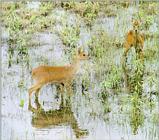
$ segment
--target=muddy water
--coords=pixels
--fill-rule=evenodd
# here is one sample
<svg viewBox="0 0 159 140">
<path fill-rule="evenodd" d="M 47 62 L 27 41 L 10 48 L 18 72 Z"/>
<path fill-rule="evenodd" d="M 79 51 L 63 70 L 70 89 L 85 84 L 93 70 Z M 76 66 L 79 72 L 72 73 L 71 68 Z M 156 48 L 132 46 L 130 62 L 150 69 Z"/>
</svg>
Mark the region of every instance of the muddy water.
<svg viewBox="0 0 159 140">
<path fill-rule="evenodd" d="M 57 98 L 57 90 L 55 85 L 47 85 L 42 88 L 39 99 L 45 111 L 45 116 L 41 113 L 37 114 L 28 110 L 28 89 L 33 83 L 30 73 L 31 69 L 39 65 L 47 64 L 50 65 L 62 65 L 70 63 L 69 58 L 64 52 L 64 47 L 60 38 L 57 33 L 62 29 L 65 24 L 75 24 L 76 20 L 76 15 L 60 9 L 55 9 L 53 12 L 57 22 L 54 29 L 53 33 L 44 32 L 33 35 L 33 40 L 39 42 L 39 45 L 29 48 L 29 68 L 27 68 L 26 63 L 23 61 L 16 65 L 16 57 L 13 58 L 12 66 L 8 69 L 8 46 L 5 40 L 2 46 L 2 114 L 2 138 L 6 140 L 69 140 L 76 139 L 78 134 L 83 135 L 78 139 L 85 140 L 159 140 L 158 124 L 153 122 L 151 114 L 157 114 L 158 107 L 154 108 L 150 113 L 145 107 L 144 110 L 145 116 L 143 125 L 138 128 L 137 134 L 133 134 L 132 131 L 130 121 L 130 114 L 128 114 L 130 107 L 129 101 L 125 94 L 114 95 L 109 97 L 108 102 L 111 112 L 109 113 L 104 113 L 104 108 L 98 96 L 100 92 L 100 87 L 98 81 L 96 80 L 95 73 L 92 69 L 93 65 L 91 60 L 83 63 L 83 65 L 89 65 L 90 69 L 87 68 L 80 71 L 76 78 L 74 94 L 71 99 L 71 107 L 65 113 L 65 108 L 61 109 L 59 107 L 61 100 L 60 96 Z M 79 42 L 78 43 L 84 46 L 88 52 L 87 42 L 98 27 L 102 27 L 111 36 L 123 38 L 125 31 L 130 28 L 130 24 L 126 24 L 130 21 L 132 14 L 137 10 L 133 7 L 131 7 L 126 10 L 120 12 L 116 18 L 111 18 L 97 19 L 90 32 L 82 23 L 82 24 Z M 86 74 L 90 71 L 89 78 L 91 84 L 87 91 L 82 95 L 82 74 Z M 113 52 L 117 55 L 112 55 L 112 59 L 119 65 L 120 61 L 122 50 L 120 49 Z M 154 72 L 158 71 L 154 63 L 146 64 L 147 69 L 150 69 Z M 150 88 L 145 82 L 145 89 L 147 94 L 151 89 L 156 90 L 157 87 Z M 145 44 L 157 43 L 154 40 Z M 32 103 L 35 108 L 34 97 L 33 96 Z M 153 96 L 156 103 L 158 102 L 156 96 Z M 121 18 L 125 15 L 129 15 L 128 18 Z M 20 106 L 21 102 L 24 102 L 24 106 Z M 62 18 L 65 23 L 60 23 Z M 7 39 L 7 34 L 2 39 Z M 49 115 L 49 110 L 51 110 L 52 115 Z M 87 132 L 84 136 L 81 132 Z M 123 112 L 121 108 L 123 108 Z"/>
</svg>

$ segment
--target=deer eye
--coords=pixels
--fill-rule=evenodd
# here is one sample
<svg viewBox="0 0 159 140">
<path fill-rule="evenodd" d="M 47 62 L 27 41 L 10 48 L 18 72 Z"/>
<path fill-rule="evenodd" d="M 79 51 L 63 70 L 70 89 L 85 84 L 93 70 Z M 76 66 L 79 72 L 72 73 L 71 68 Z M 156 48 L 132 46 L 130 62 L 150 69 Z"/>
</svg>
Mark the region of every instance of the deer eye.
<svg viewBox="0 0 159 140">
<path fill-rule="evenodd" d="M 85 54 L 82 55 L 85 56 Z"/>
</svg>

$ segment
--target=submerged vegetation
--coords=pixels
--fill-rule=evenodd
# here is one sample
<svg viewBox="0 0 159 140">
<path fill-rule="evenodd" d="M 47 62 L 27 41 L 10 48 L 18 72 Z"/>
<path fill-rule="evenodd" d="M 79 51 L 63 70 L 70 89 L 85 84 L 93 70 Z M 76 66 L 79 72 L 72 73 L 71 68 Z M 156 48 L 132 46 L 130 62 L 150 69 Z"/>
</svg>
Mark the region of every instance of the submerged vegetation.
<svg viewBox="0 0 159 140">
<path fill-rule="evenodd" d="M 71 10 L 76 13 L 80 15 L 84 20 L 87 26 L 91 26 L 95 20 L 98 15 L 99 9 L 99 3 L 97 2 L 81 2 L 83 3 L 73 1 L 71 2 L 62 2 L 62 4 L 61 4 L 63 8 L 67 10 Z"/>
<path fill-rule="evenodd" d="M 38 110 L 38 106 L 35 101 L 37 109 L 30 117 L 28 122 L 32 120 L 32 126 L 26 127 L 34 132 L 26 132 L 31 134 L 31 139 L 36 131 L 32 129 L 33 125 L 36 129 L 49 128 L 48 131 L 52 130 L 56 133 L 60 133 L 50 126 L 57 126 L 64 127 L 64 124 L 69 124 L 76 138 L 84 136 L 93 139 L 95 130 L 96 132 L 100 128 L 94 127 L 100 121 L 101 125 L 115 125 L 122 135 L 126 133 L 132 137 L 138 136 L 146 140 L 158 140 L 159 134 L 157 130 L 159 121 L 159 115 L 158 108 L 159 100 L 158 74 L 159 32 L 158 11 L 159 3 L 155 2 L 141 2 L 137 4 L 136 2 L 94 2 L 86 1 L 80 2 L 70 1 L 68 2 L 3 2 L 1 7 L 2 15 L 1 20 L 2 24 L 0 28 L 4 28 L 4 34 L 8 32 L 8 37 L 2 40 L 2 48 L 3 54 L 2 59 L 3 75 L 2 73 L 3 84 L 8 86 L 3 88 L 3 93 L 4 111 L 7 104 L 8 99 L 11 95 L 11 106 L 17 105 L 14 113 L 24 111 L 29 114 L 26 107 L 28 103 L 28 88 L 31 83 L 31 68 L 40 64 L 47 65 L 53 64 L 62 65 L 68 63 L 70 57 L 76 52 L 77 48 L 82 47 L 88 54 L 90 59 L 82 64 L 82 68 L 72 84 L 74 95 L 69 98 L 65 106 L 58 106 L 63 97 L 58 94 L 58 89 L 62 92 L 67 92 L 63 84 L 52 86 L 46 86 L 42 91 L 42 97 L 40 97 L 40 102 L 43 102 L 43 106 Z M 143 60 L 139 57 L 141 52 L 136 51 L 137 46 L 131 48 L 127 54 L 127 60 L 125 59 L 124 67 L 122 64 L 124 49 L 125 36 L 129 30 L 133 30 L 131 21 L 134 17 L 142 23 L 139 29 L 144 37 Z M 114 136 L 116 132 L 112 126 L 110 127 Z M 7 130 L 4 127 L 3 135 L 8 138 L 5 134 Z M 101 132 L 105 131 L 105 127 L 101 127 Z M 15 137 L 21 139 L 18 132 Z M 18 115 L 23 118 L 25 114 Z M 14 92 L 20 92 L 20 94 L 15 94 Z M 67 95 L 63 94 L 65 99 Z M 36 96 L 34 101 L 38 100 Z M 10 81 L 15 82 L 13 85 Z M 17 90 L 10 91 L 15 88 Z M 122 130 L 122 127 L 127 130 Z M 68 138 L 71 138 L 66 134 Z"/>
<path fill-rule="evenodd" d="M 69 49 L 76 48 L 77 47 L 77 43 L 79 39 L 80 31 L 80 29 L 78 25 L 74 27 L 69 27 L 67 26 L 63 28 L 60 34 L 61 38 L 61 40 L 62 40 L 64 45 L 67 47 L 69 47 Z"/>
<path fill-rule="evenodd" d="M 24 55 L 28 57 L 29 57 L 27 51 L 29 45 L 31 45 L 30 39 L 31 41 L 32 35 L 36 32 L 40 32 L 45 30 L 50 27 L 54 24 L 54 22 L 51 16 L 49 16 L 50 11 L 54 8 L 54 5 L 53 4 L 49 2 L 45 3 L 42 3 L 39 9 L 40 9 L 40 12 L 33 9 L 28 9 L 23 2 L 17 2 L 19 3 L 8 4 L 10 3 L 4 4 L 2 6 L 2 21 L 4 27 L 8 29 L 9 35 L 8 44 L 10 45 L 10 49 L 8 50 L 10 55 L 9 56 L 9 66 L 11 66 L 11 60 L 13 56 L 13 51 L 17 51 L 17 55 L 20 56 Z M 17 61 L 18 63 L 18 59 L 17 57 Z"/>
</svg>

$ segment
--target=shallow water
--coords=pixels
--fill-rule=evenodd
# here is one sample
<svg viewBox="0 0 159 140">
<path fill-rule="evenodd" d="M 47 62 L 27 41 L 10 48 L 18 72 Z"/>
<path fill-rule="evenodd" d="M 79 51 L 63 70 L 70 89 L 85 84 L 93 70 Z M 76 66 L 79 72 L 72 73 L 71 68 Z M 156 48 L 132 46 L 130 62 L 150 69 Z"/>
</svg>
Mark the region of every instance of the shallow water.
<svg viewBox="0 0 159 140">
<path fill-rule="evenodd" d="M 33 35 L 32 39 L 40 44 L 29 49 L 29 69 L 23 61 L 16 65 L 16 57 L 13 58 L 12 66 L 8 69 L 8 46 L 5 40 L 9 36 L 3 36 L 4 43 L 2 45 L 2 138 L 5 140 L 60 140 L 68 140 L 76 139 L 76 135 L 83 130 L 87 130 L 88 134 L 80 137 L 81 140 L 155 140 L 159 140 L 159 135 L 158 130 L 159 124 L 152 121 L 152 115 L 158 115 L 158 105 L 150 111 L 144 107 L 141 112 L 145 113 L 143 126 L 138 126 L 137 134 L 132 134 L 131 121 L 131 116 L 130 111 L 131 105 L 129 99 L 125 93 L 121 92 L 117 95 L 113 95 L 111 91 L 107 101 L 112 112 L 104 113 L 104 107 L 99 96 L 101 89 L 98 81 L 95 76 L 95 71 L 92 69 L 93 65 L 92 60 L 83 63 L 81 68 L 83 68 L 77 76 L 75 82 L 75 87 L 74 94 L 71 98 L 71 106 L 69 111 L 65 113 L 60 113 L 63 115 L 57 117 L 54 115 L 59 108 L 61 100 L 60 96 L 57 98 L 57 90 L 55 85 L 47 85 L 42 88 L 39 99 L 45 111 L 52 111 L 53 116 L 49 116 L 49 112 L 46 112 L 46 116 L 36 116 L 37 114 L 28 110 L 28 90 L 33 82 L 31 79 L 31 69 L 39 65 L 64 65 L 70 63 L 68 55 L 64 52 L 64 46 L 60 38 L 57 33 L 58 32 L 67 24 L 76 24 L 76 15 L 61 9 L 54 9 L 53 14 L 57 21 L 54 32 L 44 32 Z M 130 21 L 132 14 L 137 10 L 133 7 L 131 7 L 126 10 L 120 12 L 118 17 L 97 19 L 90 32 L 82 23 L 80 37 L 78 43 L 84 46 L 89 53 L 87 42 L 96 30 L 101 27 L 106 31 L 107 31 L 110 36 L 124 38 L 124 33 L 131 27 L 127 23 Z M 112 53 L 111 58 L 115 63 L 116 65 L 120 65 L 122 52 L 124 50 L 119 49 L 110 51 Z M 92 83 L 86 92 L 82 93 L 82 75 L 87 74 L 90 72 L 88 79 Z M 156 61 L 153 63 L 146 63 L 146 68 L 153 72 L 157 72 Z M 157 87 L 150 87 L 144 80 L 145 91 L 146 93 L 157 90 Z M 151 45 L 157 43 L 152 41 L 147 42 L 145 46 Z M 157 96 L 153 96 L 154 100 L 158 104 Z M 84 68 L 85 64 L 89 65 L 90 69 Z M 24 102 L 24 107 L 20 106 L 22 99 Z M 129 16 L 129 18 L 122 18 L 124 14 Z M 35 106 L 34 101 L 34 96 L 31 103 Z M 64 18 L 65 23 L 59 23 Z M 35 2 L 31 7 L 38 8 L 37 6 L 34 7 Z M 49 124 L 44 127 L 44 122 Z M 118 32 L 121 27 L 126 26 Z M 79 125 L 74 128 L 74 124 Z M 35 121 L 33 121 L 35 116 Z"/>
</svg>

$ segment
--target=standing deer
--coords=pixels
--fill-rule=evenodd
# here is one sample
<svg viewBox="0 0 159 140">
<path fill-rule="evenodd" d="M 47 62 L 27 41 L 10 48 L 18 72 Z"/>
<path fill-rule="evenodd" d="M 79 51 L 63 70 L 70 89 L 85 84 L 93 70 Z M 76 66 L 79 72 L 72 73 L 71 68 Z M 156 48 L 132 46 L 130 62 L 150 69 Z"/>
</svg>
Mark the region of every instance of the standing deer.
<svg viewBox="0 0 159 140">
<path fill-rule="evenodd" d="M 128 78 L 129 80 L 129 78 L 128 72 L 126 68 L 127 56 L 128 52 L 132 46 L 133 48 L 134 46 L 136 53 L 137 59 L 141 59 L 143 64 L 144 60 L 143 62 L 143 52 L 144 42 L 144 38 L 143 33 L 142 35 L 139 29 L 140 25 L 140 22 L 137 20 L 133 20 L 133 29 L 128 31 L 128 34 L 127 32 L 124 44 L 124 47 L 125 49 L 122 61 L 122 66 L 124 71 L 124 75 L 125 85 L 127 87 L 128 93 L 130 90 L 130 84 Z"/>
<path fill-rule="evenodd" d="M 139 30 L 140 24 L 141 23 L 137 20 L 133 20 L 133 30 L 128 31 L 128 32 L 125 39 L 124 46 L 125 50 L 124 52 L 124 56 L 127 57 L 127 54 L 130 48 L 134 46 L 136 51 L 136 53 L 140 53 L 140 58 L 144 57 L 143 56 L 143 50 L 144 42 L 144 38 L 143 34 L 141 34 Z"/>
<path fill-rule="evenodd" d="M 68 86 L 72 81 L 74 78 L 80 67 L 80 61 L 83 60 L 87 60 L 89 58 L 87 54 L 85 53 L 80 49 L 77 52 L 73 61 L 70 65 L 62 66 L 40 66 L 32 70 L 32 77 L 36 82 L 29 90 L 29 107 L 30 111 L 32 109 L 31 102 L 31 96 L 33 92 L 36 93 L 36 97 L 38 97 L 39 92 L 41 88 L 45 85 L 49 83 L 59 84 L 63 84 L 64 86 Z M 40 103 L 38 103 L 39 108 L 40 107 Z"/>
</svg>

